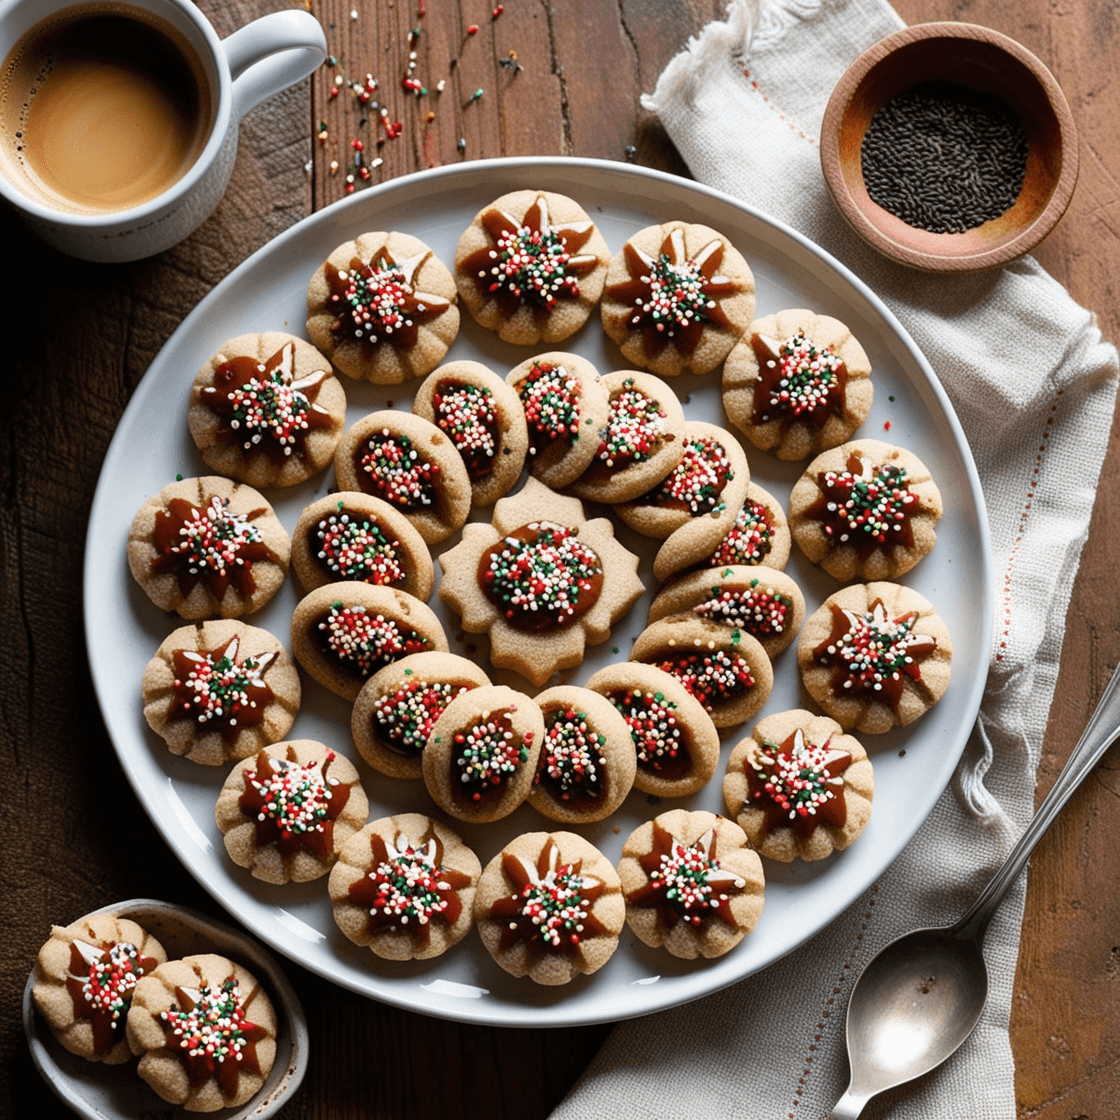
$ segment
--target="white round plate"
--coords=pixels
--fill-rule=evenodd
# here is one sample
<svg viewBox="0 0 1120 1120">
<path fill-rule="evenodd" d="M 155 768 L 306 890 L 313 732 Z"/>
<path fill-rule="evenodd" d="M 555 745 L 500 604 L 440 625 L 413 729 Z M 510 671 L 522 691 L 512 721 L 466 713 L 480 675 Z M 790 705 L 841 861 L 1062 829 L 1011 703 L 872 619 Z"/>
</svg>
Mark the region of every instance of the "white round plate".
<svg viewBox="0 0 1120 1120">
<path fill-rule="evenodd" d="M 86 632 L 93 679 L 109 732 L 140 801 L 179 858 L 231 913 L 280 952 L 347 988 L 400 1006 L 453 1019 L 509 1025 L 553 1025 L 615 1020 L 676 1005 L 737 981 L 784 955 L 833 919 L 882 874 L 924 820 L 950 777 L 975 719 L 986 675 L 993 600 L 986 518 L 976 472 L 957 420 L 930 367 L 886 307 L 851 273 L 797 233 L 718 192 L 663 174 L 616 163 L 562 159 L 508 159 L 435 169 L 366 190 L 301 222 L 248 259 L 206 297 L 169 340 L 134 395 L 107 454 L 91 513 L 85 568 Z M 746 257 L 756 276 L 759 315 L 803 306 L 847 321 L 872 358 L 875 406 L 857 436 L 881 438 L 909 448 L 929 466 L 946 502 L 936 549 L 903 580 L 934 603 L 954 638 L 953 678 L 944 700 L 908 730 L 866 739 L 876 772 L 875 809 L 865 834 L 848 850 L 816 865 L 767 866 L 766 906 L 758 928 L 730 954 L 711 962 L 682 962 L 644 946 L 624 931 L 619 949 L 602 971 L 556 990 L 511 978 L 492 961 L 475 934 L 435 961 L 402 965 L 381 961 L 345 940 L 333 922 L 324 881 L 281 889 L 260 884 L 228 860 L 212 812 L 226 770 L 199 767 L 171 755 L 143 720 L 139 691 L 144 666 L 177 622 L 153 606 L 129 575 L 124 550 L 131 518 L 144 500 L 175 478 L 207 473 L 187 431 L 186 411 L 194 373 L 227 339 L 250 331 L 303 330 L 307 281 L 334 248 L 365 231 L 397 229 L 418 236 L 450 263 L 459 236 L 479 210 L 507 191 L 526 188 L 555 190 L 577 199 L 598 224 L 613 252 L 640 227 L 675 219 L 707 224 L 723 232 Z M 434 808 L 421 784 L 378 777 L 358 757 L 349 734 L 349 705 L 305 680 L 304 704 L 290 737 L 318 739 L 356 760 L 372 804 L 372 817 Z M 579 830 L 613 860 L 637 824 L 676 804 L 722 812 L 720 770 L 706 789 L 688 800 L 655 805 L 635 791 L 611 820 Z M 446 359 L 478 359 L 503 376 L 530 354 L 478 328 L 464 311 L 462 330 Z M 455 826 L 485 863 L 514 835 L 551 826 L 525 806 L 495 826 Z M 600 666 L 623 660 L 644 623 L 649 593 L 568 679 L 579 684 Z M 690 417 L 724 424 L 717 372 L 673 384 Z M 594 317 L 562 348 L 582 354 L 604 373 L 627 364 Z M 350 421 L 388 405 L 408 410 L 414 386 L 380 388 L 346 381 Z M 784 503 L 804 464 L 785 464 L 750 449 L 751 476 Z M 775 661 L 776 686 L 763 714 L 805 706 L 792 647 Z M 267 493 L 290 532 L 304 506 L 327 492 L 330 474 L 299 487 Z M 288 642 L 297 589 L 291 579 L 270 604 L 248 620 Z M 838 585 L 796 554 L 787 569 L 803 589 L 810 612 Z M 653 589 L 651 544 L 620 528 L 619 539 L 643 556 L 641 572 Z M 443 613 L 453 651 L 485 653 L 485 639 L 455 641 L 459 620 Z M 746 731 L 737 728 L 724 739 L 724 758 Z"/>
</svg>

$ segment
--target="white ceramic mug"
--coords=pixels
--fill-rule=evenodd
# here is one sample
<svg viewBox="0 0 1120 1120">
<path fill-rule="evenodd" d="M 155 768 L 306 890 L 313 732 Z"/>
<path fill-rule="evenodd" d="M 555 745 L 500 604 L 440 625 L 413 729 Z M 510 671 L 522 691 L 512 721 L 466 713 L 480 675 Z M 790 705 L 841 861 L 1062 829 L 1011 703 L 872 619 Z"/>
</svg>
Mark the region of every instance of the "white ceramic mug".
<svg viewBox="0 0 1120 1120">
<path fill-rule="evenodd" d="M 167 249 L 192 233 L 214 211 L 230 179 L 236 154 L 239 118 L 262 101 L 305 78 L 327 59 L 326 38 L 317 20 L 304 10 L 279 11 L 254 21 L 222 41 L 191 0 L 127 0 L 109 5 L 74 4 L 73 0 L 0 0 L 0 59 L 6 59 L 26 33 L 46 19 L 73 9 L 111 9 L 110 14 L 147 13 L 182 38 L 196 53 L 209 94 L 209 128 L 199 155 L 180 177 L 154 198 L 126 209 L 92 212 L 70 212 L 46 199 L 33 197 L 0 173 L 0 193 L 47 243 L 73 256 L 92 261 L 115 262 L 140 259 Z"/>
</svg>

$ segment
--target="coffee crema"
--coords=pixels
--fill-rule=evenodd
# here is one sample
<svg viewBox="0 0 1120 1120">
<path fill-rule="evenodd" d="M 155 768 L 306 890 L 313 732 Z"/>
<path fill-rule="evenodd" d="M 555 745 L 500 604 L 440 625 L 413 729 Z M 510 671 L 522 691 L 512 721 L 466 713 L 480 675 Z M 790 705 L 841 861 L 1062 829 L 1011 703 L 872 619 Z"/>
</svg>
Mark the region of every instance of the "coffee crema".
<svg viewBox="0 0 1120 1120">
<path fill-rule="evenodd" d="M 122 5 L 87 5 L 63 11 L 35 26 L 21 38 L 4 62 L 0 99 L 0 162 L 9 181 L 22 193 L 51 208 L 78 213 L 106 213 L 133 208 L 165 192 L 189 170 L 204 148 L 211 128 L 210 90 L 197 55 L 178 33 L 142 11 Z"/>
</svg>

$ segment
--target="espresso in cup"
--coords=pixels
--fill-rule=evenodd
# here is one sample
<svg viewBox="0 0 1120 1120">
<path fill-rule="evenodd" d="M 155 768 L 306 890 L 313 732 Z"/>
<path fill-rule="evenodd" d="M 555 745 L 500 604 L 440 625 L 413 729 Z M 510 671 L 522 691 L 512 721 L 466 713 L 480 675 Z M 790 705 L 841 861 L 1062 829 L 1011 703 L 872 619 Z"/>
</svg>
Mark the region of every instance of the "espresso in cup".
<svg viewBox="0 0 1120 1120">
<path fill-rule="evenodd" d="M 39 23 L 21 38 L 5 60 L 0 85 L 0 161 L 5 175 L 18 190 L 50 208 L 92 214 L 128 210 L 164 193 L 189 170 L 205 147 L 211 126 L 210 88 L 197 55 L 181 36 L 148 13 L 119 4 L 85 5 Z"/>
</svg>

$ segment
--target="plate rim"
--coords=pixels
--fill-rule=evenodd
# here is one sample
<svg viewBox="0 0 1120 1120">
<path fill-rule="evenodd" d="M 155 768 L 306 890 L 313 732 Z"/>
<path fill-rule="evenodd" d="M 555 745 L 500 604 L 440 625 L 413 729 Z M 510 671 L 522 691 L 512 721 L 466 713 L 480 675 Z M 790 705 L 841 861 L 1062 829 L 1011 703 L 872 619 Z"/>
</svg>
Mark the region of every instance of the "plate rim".
<svg viewBox="0 0 1120 1120">
<path fill-rule="evenodd" d="M 955 409 L 927 359 L 889 306 L 852 270 L 799 231 L 726 192 L 659 170 L 605 160 L 546 156 L 479 160 L 427 169 L 388 180 L 310 214 L 269 241 L 236 266 L 203 297 L 168 338 L 137 385 L 106 451 L 90 510 L 83 567 L 83 620 L 87 658 L 99 709 L 120 764 L 141 806 L 178 860 L 237 921 L 242 920 L 200 867 L 187 857 L 158 816 L 150 810 L 128 758 L 114 736 L 107 711 L 112 696 L 93 658 L 94 603 L 96 592 L 92 539 L 98 513 L 112 500 L 107 468 L 122 454 L 129 418 L 140 410 L 153 382 L 149 376 L 194 328 L 261 259 L 279 251 L 311 228 L 337 221 L 351 208 L 371 208 L 420 184 L 438 186 L 440 180 L 492 175 L 496 190 L 514 189 L 507 180 L 532 172 L 557 178 L 567 172 L 614 176 L 630 185 L 644 183 L 732 207 L 815 257 L 880 317 L 922 376 L 951 434 L 966 476 L 975 519 L 984 599 L 982 668 L 967 685 L 962 707 L 968 714 L 967 731 L 946 755 L 928 811 L 917 819 L 894 855 L 865 885 L 870 885 L 901 855 L 949 783 L 963 753 L 982 700 L 990 663 L 990 642 L 995 609 L 994 570 L 986 505 L 975 461 Z M 711 994 L 752 975 L 756 968 L 710 984 L 685 996 L 658 998 L 660 985 L 650 985 L 640 1008 L 593 1010 L 560 1002 L 493 1007 L 483 1013 L 484 1000 L 461 1000 L 452 1007 L 424 1007 L 397 990 L 376 991 L 346 981 L 296 955 L 295 948 L 255 928 L 250 933 L 284 956 L 339 986 L 402 1009 L 464 1023 L 535 1028 L 585 1025 L 643 1016 Z M 811 926 L 768 965 L 787 955 L 833 921 L 859 899 L 858 891 L 826 922 Z M 376 985 L 380 978 L 371 972 L 370 980 Z"/>
</svg>

